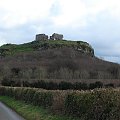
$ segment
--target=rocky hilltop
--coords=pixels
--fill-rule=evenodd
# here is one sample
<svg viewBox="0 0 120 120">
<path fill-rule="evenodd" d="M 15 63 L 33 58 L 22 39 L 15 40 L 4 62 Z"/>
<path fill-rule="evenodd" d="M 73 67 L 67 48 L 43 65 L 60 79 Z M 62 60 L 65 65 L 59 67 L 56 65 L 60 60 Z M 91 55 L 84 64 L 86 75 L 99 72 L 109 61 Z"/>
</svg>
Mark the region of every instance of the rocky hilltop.
<svg viewBox="0 0 120 120">
<path fill-rule="evenodd" d="M 6 44 L 0 47 L 1 58 L 0 61 L 0 80 L 6 81 L 13 80 L 18 81 L 16 82 L 24 81 L 45 80 L 55 80 L 56 82 L 60 80 L 68 81 L 72 81 L 73 82 L 76 80 L 83 82 L 82 80 L 87 80 L 85 81 L 90 82 L 92 78 L 92 80 L 101 80 L 106 81 L 103 79 L 108 79 L 110 84 L 112 79 L 117 80 L 115 79 L 120 79 L 120 65 L 102 60 L 98 58 L 94 55 L 94 50 L 90 44 L 86 42 L 82 41 L 75 41 L 65 40 L 63 35 L 54 33 L 54 34 L 50 36 L 50 37 L 44 34 L 39 34 L 35 36 L 35 40 L 31 42 L 18 45 L 14 44 Z M 117 84 L 116 80 L 115 83 Z"/>
<path fill-rule="evenodd" d="M 6 44 L 0 47 L 0 52 L 1 56 L 10 55 L 20 52 L 37 51 L 57 48 L 71 48 L 80 52 L 81 53 L 86 54 L 92 56 L 94 56 L 94 50 L 90 44 L 86 42 L 82 41 L 75 41 L 67 40 L 63 39 L 63 35 L 61 34 L 56 33 L 52 34 L 52 36 L 48 37 L 48 35 L 42 34 L 37 34 L 34 41 L 31 42 L 18 45 L 14 44 Z"/>
</svg>

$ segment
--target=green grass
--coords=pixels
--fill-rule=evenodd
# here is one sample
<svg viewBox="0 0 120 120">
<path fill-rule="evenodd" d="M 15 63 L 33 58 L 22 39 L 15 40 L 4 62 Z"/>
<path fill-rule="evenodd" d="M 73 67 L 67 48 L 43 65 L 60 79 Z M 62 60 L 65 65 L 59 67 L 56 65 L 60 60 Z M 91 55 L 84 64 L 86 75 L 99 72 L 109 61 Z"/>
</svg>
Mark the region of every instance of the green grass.
<svg viewBox="0 0 120 120">
<path fill-rule="evenodd" d="M 40 107 L 35 106 L 28 104 L 25 103 L 21 101 L 17 101 L 14 99 L 10 97 L 4 96 L 0 96 L 0 101 L 1 101 L 11 108 L 13 109 L 27 120 L 76 120 L 78 119 L 74 119 L 69 117 L 64 116 L 56 115 L 51 114 L 49 111 Z"/>
<path fill-rule="evenodd" d="M 5 54 L 9 55 L 13 55 L 20 52 L 30 52 L 38 49 L 41 48 L 45 47 L 50 48 L 57 48 L 66 47 L 77 48 L 79 46 L 86 48 L 89 50 L 93 50 L 92 48 L 87 42 L 79 41 L 79 43 L 76 41 L 60 40 L 49 40 L 45 41 L 34 41 L 27 43 L 16 45 L 18 44 L 6 44 L 1 46 L 0 48 L 5 49 L 3 48 L 8 49 L 10 50 Z"/>
</svg>

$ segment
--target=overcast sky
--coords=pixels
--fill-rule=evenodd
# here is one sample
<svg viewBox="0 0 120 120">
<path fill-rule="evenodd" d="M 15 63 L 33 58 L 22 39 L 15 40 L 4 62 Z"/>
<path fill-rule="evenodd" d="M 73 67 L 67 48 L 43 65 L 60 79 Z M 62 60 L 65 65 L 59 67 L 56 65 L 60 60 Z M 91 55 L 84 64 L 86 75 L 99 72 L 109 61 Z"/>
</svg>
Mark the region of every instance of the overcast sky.
<svg viewBox="0 0 120 120">
<path fill-rule="evenodd" d="M 49 35 L 50 35 L 55 32 L 63 34 L 65 39 L 72 40 L 81 40 L 89 42 L 93 47 L 95 50 L 95 55 L 106 60 L 114 61 L 115 62 L 120 63 L 120 0 L 0 0 L 0 45 L 7 43 L 17 43 L 17 44 L 31 41 L 35 39 L 35 34 L 41 33 L 45 33 Z"/>
</svg>

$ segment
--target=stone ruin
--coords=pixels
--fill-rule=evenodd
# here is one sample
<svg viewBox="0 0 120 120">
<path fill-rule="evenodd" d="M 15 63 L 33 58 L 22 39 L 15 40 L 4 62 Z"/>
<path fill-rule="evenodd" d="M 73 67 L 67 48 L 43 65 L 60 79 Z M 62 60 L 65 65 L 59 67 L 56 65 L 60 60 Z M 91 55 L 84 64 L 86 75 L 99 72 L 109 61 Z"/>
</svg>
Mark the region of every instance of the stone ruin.
<svg viewBox="0 0 120 120">
<path fill-rule="evenodd" d="M 37 41 L 42 40 L 63 40 L 63 35 L 62 34 L 54 33 L 53 32 L 52 37 L 51 35 L 49 39 L 48 36 L 49 35 L 43 34 L 38 34 L 36 35 L 36 39 Z"/>
<path fill-rule="evenodd" d="M 36 38 L 37 41 L 42 40 L 48 40 L 48 35 L 42 34 L 38 34 L 37 33 Z"/>
<path fill-rule="evenodd" d="M 50 35 L 50 39 L 53 40 L 63 40 L 63 35 L 61 34 L 54 33 L 54 35 L 53 33 L 51 37 Z"/>
</svg>

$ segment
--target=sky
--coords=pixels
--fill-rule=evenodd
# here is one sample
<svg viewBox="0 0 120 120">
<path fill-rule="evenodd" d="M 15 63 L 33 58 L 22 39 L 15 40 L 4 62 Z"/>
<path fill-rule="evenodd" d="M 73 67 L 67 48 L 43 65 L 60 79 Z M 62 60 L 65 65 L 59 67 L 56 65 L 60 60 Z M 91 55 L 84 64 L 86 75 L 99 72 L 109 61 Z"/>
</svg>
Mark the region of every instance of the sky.
<svg viewBox="0 0 120 120">
<path fill-rule="evenodd" d="M 95 51 L 95 55 L 100 58 L 114 62 L 119 63 L 120 63 L 120 0 L 0 0 L 0 45 L 11 43 L 19 44 L 29 42 L 34 40 L 36 34 L 43 33 L 50 35 L 53 33 L 60 33 L 64 35 L 64 39 L 73 40 L 82 40 L 87 42 L 91 44 Z"/>
</svg>

